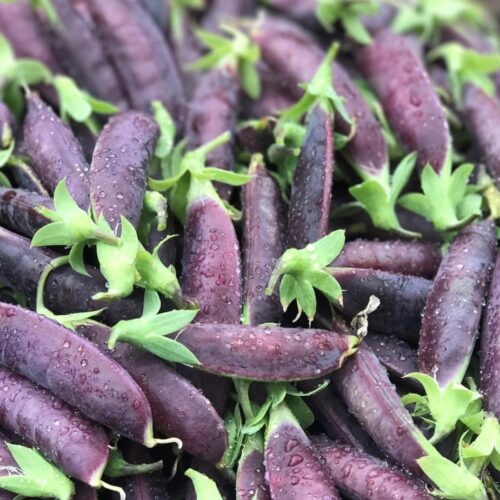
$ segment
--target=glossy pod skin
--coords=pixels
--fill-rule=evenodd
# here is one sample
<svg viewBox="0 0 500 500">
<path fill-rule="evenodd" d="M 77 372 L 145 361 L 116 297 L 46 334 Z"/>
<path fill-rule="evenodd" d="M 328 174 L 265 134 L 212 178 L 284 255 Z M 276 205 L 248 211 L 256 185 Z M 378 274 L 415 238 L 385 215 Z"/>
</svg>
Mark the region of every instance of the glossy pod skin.
<svg viewBox="0 0 500 500">
<path fill-rule="evenodd" d="M 49 221 L 35 210 L 37 207 L 42 206 L 54 210 L 54 205 L 52 199 L 48 197 L 21 189 L 17 189 L 0 187 L 0 225 L 17 233 L 31 238 L 37 230 L 46 225 Z"/>
<path fill-rule="evenodd" d="M 372 269 L 421 277 L 429 279 L 434 277 L 441 261 L 441 254 L 438 245 L 426 242 L 398 240 L 377 241 L 358 239 L 345 244 L 340 254 L 332 264 L 333 267 L 346 267 Z"/>
<path fill-rule="evenodd" d="M 313 329 L 293 329 L 278 327 L 259 327 L 235 325 L 199 323 L 187 326 L 177 335 L 177 340 L 190 349 L 197 357 L 202 364 L 199 368 L 215 374 L 268 382 L 299 380 L 318 378 L 340 368 L 346 356 L 353 354 L 358 341 L 355 337 L 342 335 L 325 330 Z"/>
<path fill-rule="evenodd" d="M 310 112 L 307 118 L 306 133 L 297 164 L 294 176 L 288 213 L 287 242 L 288 248 L 302 248 L 318 240 L 327 234 L 329 224 L 333 178 L 334 157 L 333 118 L 332 113 L 317 104 Z"/>
<path fill-rule="evenodd" d="M 437 174 L 441 172 L 451 150 L 451 138 L 444 110 L 421 60 L 410 42 L 404 37 L 386 29 L 376 33 L 372 44 L 360 48 L 357 54 L 358 67 L 363 72 L 378 95 L 391 126 L 408 152 L 418 151 L 418 165 L 421 170 L 429 162 Z"/>
<path fill-rule="evenodd" d="M 19 435 L 27 444 L 36 448 L 72 477 L 92 486 L 98 486 L 109 455 L 109 442 L 105 430 L 97 424 L 85 419 L 77 410 L 67 405 L 52 394 L 6 368 L 0 367 L 0 425 L 8 431 Z"/>
<path fill-rule="evenodd" d="M 485 162 L 488 170 L 498 188 L 500 188 L 500 146 L 496 138 L 496 131 L 500 125 L 500 101 L 495 97 L 487 95 L 482 89 L 472 85 L 466 85 L 463 96 L 463 112 L 465 119 L 465 123 L 471 135 L 475 138 Z"/>
<path fill-rule="evenodd" d="M 110 119 L 98 137 L 92 159 L 90 173 L 90 194 L 92 210 L 97 215 L 101 214 L 116 233 L 120 231 L 120 216 L 125 217 L 134 227 L 138 225 L 143 205 L 143 200 L 148 178 L 148 168 L 159 133 L 158 127 L 152 116 L 146 113 L 138 111 L 128 111 L 114 116 Z"/>
<path fill-rule="evenodd" d="M 445 386 L 451 382 L 460 383 L 468 366 L 477 336 L 481 314 L 482 304 L 489 283 L 496 250 L 495 227 L 493 221 L 488 220 L 470 225 L 461 230 L 457 237 L 451 243 L 448 253 L 444 256 L 428 296 L 423 313 L 418 355 L 419 367 L 421 372 L 434 376 L 441 386 Z"/>
<path fill-rule="evenodd" d="M 484 406 L 486 410 L 491 412 L 498 418 L 500 418 L 500 387 L 498 383 L 498 376 L 500 372 L 500 255 L 498 252 L 488 296 L 488 300 L 482 322 L 482 326 L 480 350 L 480 387 L 484 402 Z"/>
<path fill-rule="evenodd" d="M 313 443 L 321 458 L 320 461 L 329 471 L 339 490 L 350 498 L 361 500 L 367 498 L 375 498 L 379 500 L 432 500 L 434 497 L 428 493 L 424 484 L 410 477 L 398 468 L 342 443 L 325 440 Z"/>
<path fill-rule="evenodd" d="M 356 354 L 346 361 L 343 367 L 332 374 L 332 380 L 347 405 L 350 412 L 354 415 L 381 450 L 407 470 L 416 474 L 420 474 L 420 469 L 416 460 L 424 456 L 425 452 L 418 443 L 416 437 L 419 432 L 410 415 L 402 403 L 398 394 L 389 379 L 385 369 L 378 360 L 376 356 L 366 345 L 362 344 Z"/>
<path fill-rule="evenodd" d="M 97 269 L 87 265 L 88 276 L 81 275 L 66 266 L 57 269 L 49 274 L 44 293 L 44 304 L 52 311 L 58 314 L 96 310 L 105 307 L 102 316 L 103 320 L 113 325 L 121 319 L 129 319 L 139 317 L 142 311 L 142 302 L 141 295 L 135 292 L 130 296 L 115 302 L 95 301 L 90 298 L 105 288 L 105 280 Z M 29 240 L 0 227 L 0 281 L 22 293 L 30 303 L 34 304 L 38 282 L 41 273 L 51 260 L 61 256 L 50 250 L 30 246 Z"/>
<path fill-rule="evenodd" d="M 152 101 L 160 100 L 168 110 L 176 122 L 179 130 L 182 130 L 185 111 L 185 100 L 181 81 L 176 63 L 165 38 L 153 20 L 137 0 L 85 0 L 85 2 L 95 21 L 111 61 L 119 75 L 132 108 L 148 112 Z"/>
<path fill-rule="evenodd" d="M 149 446 L 153 446 L 151 409 L 144 393 L 126 371 L 117 363 L 105 355 L 92 343 L 57 323 L 26 309 L 0 303 L 0 364 L 9 368 L 51 391 L 65 402 L 79 409 L 83 414 L 125 436 Z"/>
<path fill-rule="evenodd" d="M 201 75 L 189 104 L 186 122 L 186 131 L 190 147 L 195 148 L 207 143 L 226 131 L 233 131 L 236 124 L 239 96 L 239 78 L 233 69 L 224 66 L 215 68 Z M 231 142 L 226 142 L 207 155 L 206 164 L 212 166 L 226 170 L 234 170 L 233 146 Z M 231 186 L 219 184 L 215 184 L 217 190 L 221 197 L 225 199 L 229 198 L 232 190 Z"/>
<path fill-rule="evenodd" d="M 62 62 L 70 74 L 74 74 L 76 78 L 91 94 L 114 104 L 122 110 L 128 107 L 125 94 L 117 74 L 106 54 L 105 49 L 98 35 L 96 27 L 89 15 L 85 16 L 83 12 L 75 6 L 74 2 L 66 0 L 53 0 L 52 4 L 58 16 L 58 23 L 50 26 L 53 37 L 53 48 L 55 53 L 59 55 Z"/>
<path fill-rule="evenodd" d="M 22 151 L 31 159 L 33 169 L 49 192 L 53 194 L 58 183 L 64 179 L 70 193 L 80 208 L 86 210 L 89 205 L 89 167 L 82 148 L 71 130 L 36 93 L 31 93 L 26 96 L 27 110 L 24 122 Z"/>
<path fill-rule="evenodd" d="M 285 250 L 285 233 L 286 215 L 284 203 L 277 183 L 263 165 L 258 163 L 250 167 L 249 174 L 254 176 L 252 180 L 243 186 L 242 194 L 244 226 L 243 233 L 244 279 L 244 313 L 250 326 L 268 322 L 280 323 L 282 312 L 277 291 L 270 296 L 265 295 L 265 289 L 277 261 Z"/>
<path fill-rule="evenodd" d="M 78 333 L 97 345 L 100 350 L 120 364 L 127 370 L 144 392 L 151 406 L 154 428 L 166 436 L 174 436 L 182 440 L 184 449 L 189 453 L 210 463 L 216 464 L 222 457 L 227 447 L 227 438 L 223 422 L 206 398 L 193 386 L 173 369 L 157 357 L 147 352 L 128 344 L 118 343 L 115 349 L 110 352 L 107 348 L 107 342 L 111 329 L 105 325 L 83 325 L 77 328 Z"/>
<path fill-rule="evenodd" d="M 238 467 L 236 481 L 236 500 L 272 500 L 265 479 L 264 460 L 264 456 L 262 452 L 256 449 L 252 449 L 248 454 L 243 451 Z"/>
<path fill-rule="evenodd" d="M 426 298 L 431 286 L 431 281 L 422 278 L 369 269 L 339 268 L 332 268 L 332 274 L 340 284 L 343 290 L 343 304 L 340 311 L 350 318 L 365 308 L 371 295 L 377 296 L 381 302 L 380 306 L 369 316 L 370 327 L 375 331 L 387 334 L 392 334 L 414 344 L 418 342 L 421 320 L 421 314 L 424 307 Z"/>
</svg>

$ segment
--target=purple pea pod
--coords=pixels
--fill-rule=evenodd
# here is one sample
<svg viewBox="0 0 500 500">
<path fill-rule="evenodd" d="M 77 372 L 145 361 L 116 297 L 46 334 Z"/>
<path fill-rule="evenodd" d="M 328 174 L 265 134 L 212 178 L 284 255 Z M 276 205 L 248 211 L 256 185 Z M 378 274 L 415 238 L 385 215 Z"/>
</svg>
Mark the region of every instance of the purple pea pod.
<svg viewBox="0 0 500 500">
<path fill-rule="evenodd" d="M 87 162 L 81 146 L 70 129 L 36 93 L 31 93 L 27 95 L 27 111 L 23 128 L 23 143 L 22 150 L 31 160 L 33 169 L 48 190 L 52 195 L 59 182 L 65 179 L 69 192 L 80 208 L 86 210 L 89 205 L 89 172 L 90 168 Z"/>
<path fill-rule="evenodd" d="M 265 455 L 266 478 L 269 486 L 271 497 L 276 499 L 315 498 L 326 500 L 336 500 L 341 498 L 328 471 L 321 463 L 313 447 L 308 438 L 285 403 L 281 403 L 277 407 L 272 409 L 266 434 Z"/>
<path fill-rule="evenodd" d="M 494 261 L 496 246 L 494 223 L 489 220 L 465 227 L 452 242 L 447 254 L 443 258 L 437 274 L 427 298 L 423 314 L 418 356 L 420 371 L 434 377 L 443 388 L 452 382 L 460 383 L 468 366 L 477 336 L 481 315 L 482 303 L 486 294 Z"/>
<path fill-rule="evenodd" d="M 0 303 L 0 340 L 1 350 L 0 363 L 51 391 L 64 401 L 76 407 L 84 414 L 123 435 L 151 447 L 156 444 L 152 434 L 152 422 L 151 409 L 144 393 L 125 370 L 114 361 L 101 353 L 94 344 L 80 337 L 71 331 L 45 317 L 20 307 Z"/>
<path fill-rule="evenodd" d="M 285 249 L 285 209 L 279 188 L 272 176 L 266 170 L 261 158 L 255 156 L 248 173 L 253 176 L 252 180 L 244 186 L 242 195 L 244 224 L 243 238 L 244 258 L 244 314 L 245 322 L 250 325 L 257 325 L 268 322 L 280 323 L 282 315 L 278 294 L 274 293 L 269 296 L 265 294 L 265 289 L 277 261 Z"/>
<path fill-rule="evenodd" d="M 331 265 L 335 267 L 344 267 L 372 269 L 393 273 L 417 276 L 429 279 L 434 278 L 441 259 L 441 254 L 438 245 L 431 243 L 415 241 L 396 240 L 378 241 L 365 240 L 361 239 L 347 242 L 339 255 Z"/>
<path fill-rule="evenodd" d="M 136 292 L 130 296 L 115 302 L 96 301 L 91 298 L 95 294 L 105 288 L 105 280 L 97 269 L 87 266 L 88 277 L 78 273 L 67 267 L 59 268 L 52 272 L 48 277 L 44 295 L 44 303 L 52 311 L 58 314 L 64 314 L 75 312 L 93 311 L 104 307 L 102 318 L 110 324 L 114 324 L 122 319 L 128 319 L 140 317 L 142 309 L 142 302 L 141 295 Z M 30 246 L 30 240 L 26 239 L 0 227 L 0 281 L 5 284 L 22 293 L 33 304 L 35 299 L 40 275 L 53 259 L 61 255 L 49 250 Z"/>
<path fill-rule="evenodd" d="M 403 405 L 395 388 L 390 381 L 385 369 L 378 360 L 375 354 L 365 345 L 361 345 L 357 353 L 348 360 L 341 369 L 332 374 L 332 380 L 342 396 L 350 412 L 354 415 L 381 450 L 407 470 L 416 474 L 420 474 L 420 469 L 416 461 L 426 454 L 418 441 L 423 438 L 408 412 Z"/>
<path fill-rule="evenodd" d="M 342 443 L 325 441 L 315 441 L 314 445 L 321 458 L 320 462 L 328 469 L 335 483 L 341 492 L 351 498 L 375 498 L 379 500 L 397 500 L 401 499 L 416 500 L 430 500 L 434 498 L 427 490 L 425 484 L 413 478 L 398 468 Z"/>
<path fill-rule="evenodd" d="M 496 263 L 489 291 L 488 300 L 484 315 L 481 336 L 480 367 L 480 386 L 484 401 L 484 406 L 486 410 L 491 412 L 498 418 L 500 418 L 500 387 L 497 376 L 499 372 L 500 354 L 500 254 L 497 253 Z"/>
<path fill-rule="evenodd" d="M 97 216 L 102 214 L 115 233 L 120 230 L 120 216 L 125 217 L 133 226 L 137 228 L 142 209 L 148 174 L 148 168 L 159 133 L 158 125 L 149 114 L 137 111 L 130 111 L 113 116 L 106 125 L 99 136 L 94 150 L 90 172 L 90 194 L 92 210 Z"/>
<path fill-rule="evenodd" d="M 261 448 L 261 444 L 257 447 L 253 445 L 250 439 L 243 448 L 239 461 L 236 480 L 236 500 L 271 500 L 268 486 L 265 479 L 264 456 Z"/>
</svg>

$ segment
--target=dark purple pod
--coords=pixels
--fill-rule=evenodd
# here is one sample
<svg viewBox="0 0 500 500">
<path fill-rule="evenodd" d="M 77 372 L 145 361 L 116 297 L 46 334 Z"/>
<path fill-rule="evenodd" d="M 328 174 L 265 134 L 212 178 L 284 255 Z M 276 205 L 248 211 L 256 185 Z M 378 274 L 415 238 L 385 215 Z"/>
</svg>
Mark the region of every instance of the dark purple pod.
<svg viewBox="0 0 500 500">
<path fill-rule="evenodd" d="M 438 245 L 431 243 L 416 241 L 396 240 L 376 241 L 359 239 L 345 243 L 342 251 L 331 265 L 335 267 L 346 267 L 372 269 L 421 277 L 430 279 L 434 277 L 441 260 L 441 253 Z"/>
<path fill-rule="evenodd" d="M 431 287 L 431 281 L 423 278 L 369 269 L 342 268 L 333 268 L 332 274 L 340 284 L 343 290 L 343 303 L 340 310 L 350 318 L 365 308 L 371 295 L 377 296 L 381 302 L 379 308 L 369 315 L 369 324 L 372 329 L 382 333 L 394 335 L 415 344 L 418 342 L 421 320 L 421 315 L 427 295 Z"/>
<path fill-rule="evenodd" d="M 128 106 L 125 94 L 117 74 L 106 54 L 103 44 L 99 37 L 96 27 L 90 17 L 83 15 L 82 11 L 76 7 L 72 1 L 64 0 L 53 0 L 52 3 L 58 17 L 58 22 L 54 24 L 49 24 L 53 40 L 53 48 L 67 71 L 75 77 L 92 95 L 110 102 L 125 110 Z"/>
<path fill-rule="evenodd" d="M 8 469 L 3 469 L 10 467 L 18 469 L 18 465 L 8 449 L 6 444 L 7 440 L 4 436 L 0 434 L 0 477 L 5 476 L 11 475 Z M 0 489 L 0 500 L 13 500 L 16 496 L 15 494 L 2 489 Z"/>
<path fill-rule="evenodd" d="M 81 146 L 76 139 L 71 130 L 36 93 L 31 93 L 26 96 L 27 110 L 23 127 L 23 140 L 22 151 L 30 158 L 33 169 L 52 195 L 58 183 L 64 179 L 70 193 L 76 202 L 85 211 L 89 205 L 89 172 L 90 168 L 87 162 Z"/>
<path fill-rule="evenodd" d="M 421 473 L 416 460 L 426 455 L 417 440 L 419 432 L 407 410 L 403 405 L 395 388 L 390 381 L 385 369 L 378 360 L 376 356 L 367 346 L 362 344 L 356 354 L 346 361 L 343 367 L 332 374 L 332 380 L 347 405 L 350 412 L 354 415 L 381 450 L 406 469 L 416 474 Z"/>
<path fill-rule="evenodd" d="M 159 133 L 158 126 L 151 115 L 138 111 L 128 111 L 114 116 L 110 119 L 98 137 L 92 159 L 90 171 L 90 194 L 92 210 L 97 215 L 102 214 L 115 233 L 120 230 L 120 216 L 125 217 L 133 226 L 137 227 L 143 206 L 143 200 L 148 178 L 148 168 Z"/>
<path fill-rule="evenodd" d="M 121 80 L 132 108 L 143 111 L 150 111 L 151 102 L 155 100 L 162 102 L 177 123 L 179 130 L 182 130 L 185 112 L 185 99 L 179 72 L 167 41 L 153 20 L 137 0 L 85 0 L 85 2 L 94 18 L 109 57 Z"/>
<path fill-rule="evenodd" d="M 302 248 L 318 240 L 327 234 L 329 224 L 333 178 L 334 158 L 333 114 L 318 104 L 310 112 L 307 118 L 306 133 L 297 164 L 294 176 L 288 213 L 287 248 Z"/>
<path fill-rule="evenodd" d="M 357 54 L 358 65 L 378 95 L 391 126 L 408 152 L 418 151 L 418 164 L 421 170 L 428 162 L 438 174 L 440 173 L 451 152 L 451 138 L 445 113 L 422 61 L 411 44 L 405 37 L 386 29 L 376 33 L 372 44 L 361 47 Z"/>
<path fill-rule="evenodd" d="M 227 438 L 223 422 L 207 399 L 192 385 L 172 368 L 157 357 L 147 352 L 125 343 L 118 343 L 113 352 L 106 349 L 111 328 L 101 325 L 91 325 L 78 326 L 77 332 L 96 344 L 99 349 L 119 363 L 127 370 L 144 392 L 151 406 L 154 428 L 168 437 L 173 436 L 182 440 L 184 449 L 189 453 L 210 463 L 217 463 L 222 457 L 227 446 Z"/>
<path fill-rule="evenodd" d="M 263 452 L 255 448 L 249 449 L 244 448 L 241 457 L 239 461 L 236 479 L 236 500 L 271 500 L 269 490 L 265 480 L 264 457 Z"/>
<path fill-rule="evenodd" d="M 289 410 L 282 403 L 278 409 L 272 411 L 266 434 L 265 457 L 266 478 L 272 499 L 297 499 L 302 498 L 328 500 L 336 500 L 341 498 L 327 469 L 321 464 L 313 446 Z"/>
<path fill-rule="evenodd" d="M 51 391 L 59 398 L 77 408 L 85 415 L 125 436 L 149 446 L 153 446 L 151 409 L 144 393 L 126 371 L 117 363 L 102 353 L 93 343 L 83 339 L 75 333 L 45 317 L 23 308 L 0 303 L 0 364 L 9 368 Z"/>
<path fill-rule="evenodd" d="M 248 324 L 253 325 L 270 322 L 279 323 L 282 316 L 282 312 L 277 291 L 270 296 L 265 295 L 265 289 L 277 261 L 285 250 L 285 235 L 286 215 L 285 208 L 278 185 L 271 175 L 267 171 L 264 165 L 256 161 L 249 169 L 249 175 L 253 175 L 253 179 L 243 187 L 242 195 L 244 226 L 243 234 L 244 264 L 244 315 Z"/>
<path fill-rule="evenodd" d="M 97 301 L 92 300 L 92 296 L 105 288 L 105 280 L 97 269 L 87 266 L 87 270 L 90 276 L 80 274 L 65 266 L 54 271 L 49 274 L 45 288 L 44 299 L 45 306 L 57 314 L 64 314 L 75 312 L 90 311 L 105 308 L 102 315 L 103 319 L 110 324 L 114 324 L 122 319 L 128 319 L 140 317 L 142 309 L 142 299 L 140 293 L 135 292 L 130 296 L 115 302 Z M 41 273 L 51 260 L 61 255 L 49 250 L 30 246 L 29 240 L 0 227 L 0 281 L 24 294 L 30 303 L 34 304 L 38 282 Z"/>
<path fill-rule="evenodd" d="M 177 340 L 190 349 L 197 357 L 201 364 L 199 368 L 215 374 L 267 382 L 301 380 L 321 377 L 340 367 L 346 358 L 355 352 L 358 341 L 356 337 L 341 335 L 331 331 L 315 329 L 296 329 L 277 327 L 261 327 L 207 323 L 199 323 L 187 326 L 177 335 Z"/>
<path fill-rule="evenodd" d="M 6 228 L 28 237 L 32 237 L 36 231 L 48 223 L 47 219 L 35 210 L 37 207 L 42 206 L 54 210 L 53 199 L 35 193 L 19 189 L 0 187 L 0 225 Z"/>
<path fill-rule="evenodd" d="M 498 384 L 498 376 L 500 372 L 500 260 L 500 254 L 498 254 L 489 292 L 488 300 L 482 324 L 481 339 L 480 362 L 480 386 L 483 397 L 485 410 L 492 412 L 498 418 L 500 418 L 500 384 Z"/>
<path fill-rule="evenodd" d="M 139 0 L 145 9 L 156 23 L 163 33 L 168 29 L 169 15 L 169 1 L 147 0 Z"/>
<path fill-rule="evenodd" d="M 427 298 L 423 314 L 419 345 L 418 359 L 421 372 L 434 376 L 441 386 L 445 386 L 451 382 L 460 383 L 468 366 L 477 336 L 483 303 L 491 275 L 496 250 L 495 223 L 489 220 L 470 225 L 461 230 L 459 234 L 452 242 L 447 253 L 443 258 L 437 274 Z"/>
<path fill-rule="evenodd" d="M 416 350 L 403 340 L 391 335 L 385 335 L 375 334 L 370 332 L 364 339 L 365 343 L 370 347 L 384 367 L 388 370 L 391 375 L 401 378 L 411 373 L 418 372 L 418 359 Z"/>
<path fill-rule="evenodd" d="M 496 132 L 500 127 L 500 101 L 496 97 L 487 95 L 483 90 L 473 85 L 466 85 L 463 98 L 463 112 L 467 128 L 477 144 L 483 157 L 489 173 L 492 177 L 497 187 L 500 188 L 500 145 L 497 140 Z"/>
<path fill-rule="evenodd" d="M 221 25 L 243 16 L 250 16 L 254 14 L 257 7 L 257 0 L 232 0 L 228 2 L 227 0 L 210 0 L 209 6 L 202 20 L 202 28 L 209 31 L 218 31 Z"/>
<path fill-rule="evenodd" d="M 228 130 L 232 132 L 235 128 L 238 108 L 238 100 L 240 87 L 238 77 L 235 71 L 228 67 L 217 67 L 203 74 L 200 78 L 188 107 L 186 123 L 186 131 L 189 141 L 189 146 L 194 149 L 209 142 Z M 233 146 L 231 142 L 226 142 L 207 154 L 206 165 L 227 170 L 234 170 Z M 232 190 L 232 186 L 215 184 L 218 192 L 225 199 L 229 198 Z"/>
<path fill-rule="evenodd" d="M 35 447 L 71 476 L 91 486 L 99 486 L 102 473 L 107 463 L 109 452 L 109 444 L 106 432 L 102 427 L 86 419 L 75 409 L 69 406 L 46 390 L 39 387 L 8 369 L 1 367 L 0 372 L 0 425 L 9 431 L 18 435 L 29 445 Z"/>
<path fill-rule="evenodd" d="M 425 485 L 419 481 L 414 479 L 398 468 L 376 458 L 344 444 L 325 440 L 326 441 L 313 443 L 321 458 L 321 462 L 329 471 L 335 483 L 341 492 L 349 497 L 358 499 L 371 498 L 379 500 L 430 500 L 434 498 L 427 490 Z"/>
<path fill-rule="evenodd" d="M 316 0 L 302 0 L 300 3 L 293 0 L 266 0 L 266 5 L 273 9 L 275 9 L 292 18 L 303 23 L 306 19 L 309 23 L 313 18 L 315 20 Z"/>
</svg>

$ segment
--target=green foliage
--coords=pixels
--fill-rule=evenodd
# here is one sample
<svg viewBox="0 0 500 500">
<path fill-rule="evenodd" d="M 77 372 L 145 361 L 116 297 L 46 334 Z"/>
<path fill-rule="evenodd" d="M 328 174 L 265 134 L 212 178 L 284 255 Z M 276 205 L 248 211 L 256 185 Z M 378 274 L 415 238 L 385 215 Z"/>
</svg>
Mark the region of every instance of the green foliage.
<svg viewBox="0 0 500 500">
<path fill-rule="evenodd" d="M 222 497 L 219 492 L 216 483 L 211 479 L 205 475 L 195 470 L 190 468 L 185 473 L 186 476 L 192 480 L 195 491 L 197 500 L 222 500 Z"/>
</svg>

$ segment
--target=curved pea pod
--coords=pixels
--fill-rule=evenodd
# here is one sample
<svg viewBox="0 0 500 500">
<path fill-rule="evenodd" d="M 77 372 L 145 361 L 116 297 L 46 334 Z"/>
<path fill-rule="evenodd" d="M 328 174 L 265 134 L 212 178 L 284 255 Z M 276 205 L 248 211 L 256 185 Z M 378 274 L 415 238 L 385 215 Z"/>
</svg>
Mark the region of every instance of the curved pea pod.
<svg viewBox="0 0 500 500">
<path fill-rule="evenodd" d="M 369 269 L 339 268 L 333 268 L 331 274 L 339 283 L 343 290 L 343 302 L 340 309 L 347 317 L 352 317 L 365 307 L 371 295 L 375 295 L 380 299 L 381 303 L 377 310 L 370 314 L 370 326 L 373 330 L 387 334 L 391 334 L 415 344 L 418 342 L 421 320 L 421 315 L 428 294 L 431 287 L 431 281 L 418 277 L 404 275 Z"/>
<path fill-rule="evenodd" d="M 376 33 L 372 44 L 360 48 L 357 54 L 358 66 L 368 79 L 379 97 L 392 128 L 408 152 L 418 151 L 418 165 L 421 170 L 429 162 L 438 175 L 450 160 L 451 148 L 451 138 L 445 113 L 421 60 L 405 37 L 386 29 Z"/>
<path fill-rule="evenodd" d="M 419 436 L 423 439 L 408 412 L 403 405 L 395 388 L 391 383 L 385 369 L 378 360 L 374 353 L 365 345 L 361 345 L 357 353 L 348 360 L 341 369 L 332 374 L 332 380 L 347 405 L 350 412 L 354 415 L 381 450 L 407 470 L 416 474 L 420 474 L 420 469 L 416 461 L 426 454 L 418 442 Z"/>
<path fill-rule="evenodd" d="M 218 31 L 221 24 L 238 18 L 242 16 L 249 16 L 255 13 L 257 5 L 256 0 L 233 0 L 229 2 L 225 0 L 211 0 L 210 5 L 202 20 L 202 25 L 205 30 L 214 31 Z"/>
<path fill-rule="evenodd" d="M 105 430 L 97 424 L 87 420 L 75 409 L 67 405 L 52 394 L 6 368 L 2 367 L 0 371 L 0 423 L 5 429 L 18 435 L 28 444 L 38 449 L 69 475 L 91 486 L 98 486 L 109 455 L 109 443 Z"/>
<path fill-rule="evenodd" d="M 467 85 L 464 90 L 463 105 L 463 111 L 465 118 L 465 123 L 471 135 L 475 138 L 490 174 L 494 180 L 496 186 L 500 188 L 500 146 L 496 138 L 496 132 L 500 126 L 500 102 L 496 97 L 488 95 L 481 89 L 473 85 Z"/>
<path fill-rule="evenodd" d="M 496 264 L 494 269 L 485 312 L 481 334 L 480 367 L 480 386 L 483 397 L 485 409 L 491 412 L 498 418 L 500 418 L 500 387 L 498 383 L 498 378 L 500 358 L 500 254 L 497 254 Z"/>
<path fill-rule="evenodd" d="M 23 127 L 23 141 L 22 150 L 31 160 L 33 169 L 52 195 L 58 183 L 65 179 L 69 191 L 75 201 L 85 211 L 89 205 L 89 172 L 90 168 L 87 162 L 81 146 L 70 129 L 36 93 L 31 93 L 26 97 L 27 109 Z"/>
<path fill-rule="evenodd" d="M 109 0 L 105 2 L 98 0 L 85 0 L 100 32 L 109 57 L 121 80 L 132 108 L 148 112 L 152 101 L 157 100 L 163 103 L 175 120 L 181 131 L 185 112 L 185 99 L 179 72 L 168 44 L 155 22 L 137 0 Z"/>
<path fill-rule="evenodd" d="M 110 324 L 114 324 L 122 319 L 128 319 L 141 316 L 142 303 L 140 294 L 135 293 L 128 297 L 114 302 L 94 301 L 91 297 L 105 288 L 105 280 L 97 269 L 87 266 L 88 277 L 75 272 L 68 267 L 61 267 L 50 273 L 48 277 L 44 295 L 44 303 L 52 311 L 58 314 L 64 314 L 74 312 L 92 311 L 105 307 L 103 314 L 103 319 Z M 60 255 L 46 249 L 31 247 L 29 240 L 0 227 L 0 281 L 5 284 L 17 290 L 27 297 L 30 302 L 34 303 L 39 279 L 42 272 L 49 262 Z"/>
<path fill-rule="evenodd" d="M 178 334 L 177 340 L 191 350 L 199 360 L 201 364 L 199 368 L 215 374 L 267 382 L 301 380 L 317 378 L 339 368 L 347 357 L 354 353 L 359 342 L 357 337 L 343 335 L 325 330 L 313 329 L 294 329 L 278 327 L 260 327 L 207 323 L 190 324 Z"/>
<path fill-rule="evenodd" d="M 102 325 L 91 324 L 78 327 L 77 332 L 96 344 L 100 350 L 120 364 L 127 370 L 144 392 L 151 406 L 154 428 L 166 436 L 173 436 L 182 440 L 184 449 L 189 453 L 210 463 L 217 463 L 222 457 L 227 446 L 227 438 L 223 422 L 207 399 L 193 386 L 173 369 L 154 355 L 128 344 L 118 343 L 113 351 L 106 349 L 111 328 Z"/>
<path fill-rule="evenodd" d="M 412 373 L 418 372 L 418 360 L 416 350 L 403 340 L 394 336 L 375 334 L 370 332 L 364 339 L 365 343 L 369 346 L 383 366 L 387 369 L 390 374 L 400 378 Z"/>
<path fill-rule="evenodd" d="M 85 16 L 71 1 L 63 0 L 54 0 L 52 4 L 58 17 L 58 22 L 49 24 L 53 37 L 53 44 L 54 52 L 59 55 L 63 64 L 69 72 L 75 74 L 76 78 L 91 94 L 114 104 L 121 109 L 126 109 L 128 106 L 125 94 L 117 74 L 106 54 L 104 46 L 98 35 L 97 30 L 90 16 Z"/>
<path fill-rule="evenodd" d="M 0 342 L 1 350 L 0 363 L 53 392 L 58 397 L 79 409 L 83 414 L 125 436 L 151 447 L 156 443 L 152 435 L 152 422 L 151 409 L 144 393 L 125 370 L 117 363 L 100 352 L 95 345 L 60 325 L 31 311 L 0 302 Z"/>
<path fill-rule="evenodd" d="M 434 277 L 441 260 L 441 253 L 438 245 L 431 243 L 416 241 L 394 240 L 379 241 L 358 239 L 346 243 L 340 254 L 331 265 L 335 267 L 344 267 L 372 269 L 394 273 L 406 274 L 430 279 Z"/>
<path fill-rule="evenodd" d="M 320 463 L 327 468 L 340 491 L 352 498 L 375 498 L 379 500 L 396 500 L 404 498 L 410 500 L 430 500 L 434 498 L 427 490 L 425 484 L 411 477 L 398 468 L 342 443 L 326 441 L 313 442 L 315 447 L 321 458 Z"/>
<path fill-rule="evenodd" d="M 495 229 L 493 221 L 486 221 L 470 225 L 463 229 L 451 243 L 448 253 L 444 256 L 426 302 L 423 314 L 418 356 L 420 371 L 434 377 L 442 387 L 446 386 L 451 382 L 460 383 L 468 366 L 477 336 L 481 315 L 482 303 L 488 287 L 496 249 Z"/>
<path fill-rule="evenodd" d="M 234 130 L 236 123 L 239 92 L 240 87 L 238 77 L 235 71 L 227 67 L 217 67 L 201 75 L 189 104 L 186 122 L 186 131 L 191 147 L 196 148 L 214 139 L 221 134 L 228 130 Z M 212 166 L 226 170 L 234 170 L 234 158 L 231 143 L 226 142 L 209 153 L 206 158 L 206 164 Z M 222 198 L 228 199 L 232 190 L 231 186 L 219 184 L 215 184 L 218 192 Z"/>
<path fill-rule="evenodd" d="M 266 434 L 265 455 L 266 478 L 272 498 L 280 499 L 311 498 L 336 500 L 341 498 L 327 469 L 322 465 L 317 456 L 313 446 L 293 415 L 283 402 L 272 410 Z"/>
<path fill-rule="evenodd" d="M 120 216 L 124 217 L 136 228 L 141 214 L 148 175 L 148 168 L 159 133 L 158 126 L 151 115 L 138 111 L 128 111 L 112 117 L 103 129 L 97 140 L 92 159 L 90 173 L 90 193 L 92 210 L 97 215 L 102 215 L 115 232 L 120 230 Z"/>
<path fill-rule="evenodd" d="M 55 208 L 52 199 L 40 194 L 19 189 L 0 187 L 0 225 L 6 228 L 28 237 L 32 237 L 38 229 L 50 222 L 35 209 L 39 206 L 43 206 L 52 210 Z"/>
<path fill-rule="evenodd" d="M 244 225 L 243 235 L 244 263 L 244 316 L 248 324 L 257 325 L 267 322 L 273 322 L 277 323 L 281 320 L 282 314 L 278 294 L 274 292 L 271 296 L 265 295 L 265 289 L 277 261 L 285 250 L 285 208 L 278 185 L 259 160 L 250 165 L 249 174 L 254 176 L 252 180 L 243 187 L 242 194 Z"/>
<path fill-rule="evenodd" d="M 333 115 L 320 105 L 316 105 L 308 115 L 306 133 L 295 171 L 288 214 L 287 243 L 288 248 L 302 248 L 318 240 L 327 234 L 330 215 L 331 195 L 333 180 L 334 156 L 333 121 Z"/>
<path fill-rule="evenodd" d="M 239 462 L 236 479 L 236 500 L 269 500 L 271 499 L 268 487 L 265 480 L 264 457 L 262 450 L 247 444 L 243 449 Z"/>
</svg>

